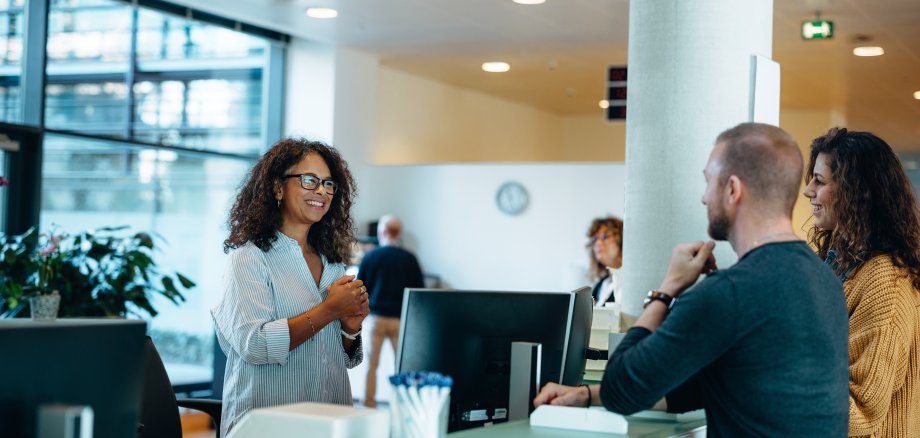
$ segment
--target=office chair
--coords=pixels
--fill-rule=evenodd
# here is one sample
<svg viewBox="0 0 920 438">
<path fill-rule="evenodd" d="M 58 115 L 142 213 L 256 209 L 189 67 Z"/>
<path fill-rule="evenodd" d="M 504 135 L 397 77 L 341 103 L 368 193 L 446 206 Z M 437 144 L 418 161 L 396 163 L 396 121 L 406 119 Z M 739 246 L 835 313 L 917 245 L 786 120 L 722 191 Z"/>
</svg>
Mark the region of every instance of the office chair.
<svg viewBox="0 0 920 438">
<path fill-rule="evenodd" d="M 179 407 L 194 409 L 208 414 L 214 423 L 219 438 L 222 404 L 221 400 L 197 399 L 176 399 L 168 376 L 162 361 L 149 335 L 146 339 L 146 352 L 142 402 L 140 423 L 138 427 L 138 437 L 143 438 L 182 438 Z"/>
</svg>

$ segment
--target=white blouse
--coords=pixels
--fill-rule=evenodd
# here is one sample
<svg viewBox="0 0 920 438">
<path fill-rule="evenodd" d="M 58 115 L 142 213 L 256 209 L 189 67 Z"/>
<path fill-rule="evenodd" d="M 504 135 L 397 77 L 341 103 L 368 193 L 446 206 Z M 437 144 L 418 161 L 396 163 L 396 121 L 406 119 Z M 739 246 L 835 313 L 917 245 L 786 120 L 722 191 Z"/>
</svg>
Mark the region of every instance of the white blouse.
<svg viewBox="0 0 920 438">
<path fill-rule="evenodd" d="M 621 303 L 622 293 L 619 286 L 619 270 L 607 267 L 608 275 L 602 282 L 599 294 L 599 300 L 595 303 L 597 307 L 603 307 L 609 298 L 613 293 L 615 302 Z"/>
<path fill-rule="evenodd" d="M 244 414 L 254 408 L 309 401 L 352 405 L 353 401 L 347 369 L 357 366 L 364 356 L 361 337 L 351 356 L 344 349 L 340 333 L 341 325 L 338 320 L 333 321 L 301 345 L 289 351 L 290 336 L 287 320 L 321 304 L 327 295 L 329 286 L 345 273 L 345 265 L 328 263 L 322 256 L 323 270 L 318 289 L 296 240 L 278 232 L 278 239 L 266 253 L 250 242 L 232 252 L 228 268 L 224 275 L 225 293 L 221 301 L 211 312 L 221 348 L 227 356 L 223 395 L 221 436 L 225 436 Z"/>
</svg>

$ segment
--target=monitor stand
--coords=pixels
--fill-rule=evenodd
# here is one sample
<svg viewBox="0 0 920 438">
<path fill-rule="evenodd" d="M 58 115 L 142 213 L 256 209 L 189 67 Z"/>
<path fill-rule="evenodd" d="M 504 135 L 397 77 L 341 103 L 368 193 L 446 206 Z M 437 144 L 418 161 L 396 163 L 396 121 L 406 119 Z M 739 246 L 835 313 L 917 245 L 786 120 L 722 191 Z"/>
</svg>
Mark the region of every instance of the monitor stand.
<svg viewBox="0 0 920 438">
<path fill-rule="evenodd" d="M 526 342 L 512 342 L 511 348 L 509 388 L 509 421 L 522 420 L 527 419 L 533 410 L 532 400 L 536 397 L 539 390 L 539 378 L 541 374 L 541 363 L 542 345 L 538 343 Z"/>
</svg>

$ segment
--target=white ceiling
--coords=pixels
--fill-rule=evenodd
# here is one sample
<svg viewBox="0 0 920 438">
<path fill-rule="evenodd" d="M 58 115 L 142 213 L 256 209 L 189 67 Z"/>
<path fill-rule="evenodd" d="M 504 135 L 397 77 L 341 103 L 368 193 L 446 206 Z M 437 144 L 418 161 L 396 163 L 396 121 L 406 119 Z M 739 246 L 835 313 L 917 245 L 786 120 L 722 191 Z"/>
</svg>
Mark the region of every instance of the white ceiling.
<svg viewBox="0 0 920 438">
<path fill-rule="evenodd" d="M 507 0 L 223 0 L 178 0 L 178 3 L 305 38 L 379 54 L 383 65 L 563 114 L 600 113 L 597 102 L 603 98 L 606 66 L 626 63 L 628 0 L 548 0 L 544 5 L 522 6 Z M 901 150 L 920 151 L 920 100 L 913 99 L 913 92 L 920 90 L 920 0 L 774 0 L 774 57 L 782 67 L 782 104 L 785 109 L 839 110 L 851 129 L 872 130 Z M 800 36 L 800 22 L 813 18 L 816 10 L 834 23 L 835 37 L 827 41 L 803 41 Z M 851 54 L 858 35 L 865 35 L 886 49 L 885 56 L 859 59 Z M 338 9 L 338 19 L 318 20 L 305 17 L 304 10 L 315 5 Z M 512 65 L 510 73 L 490 74 L 480 71 L 480 63 L 490 60 L 504 60 Z"/>
</svg>

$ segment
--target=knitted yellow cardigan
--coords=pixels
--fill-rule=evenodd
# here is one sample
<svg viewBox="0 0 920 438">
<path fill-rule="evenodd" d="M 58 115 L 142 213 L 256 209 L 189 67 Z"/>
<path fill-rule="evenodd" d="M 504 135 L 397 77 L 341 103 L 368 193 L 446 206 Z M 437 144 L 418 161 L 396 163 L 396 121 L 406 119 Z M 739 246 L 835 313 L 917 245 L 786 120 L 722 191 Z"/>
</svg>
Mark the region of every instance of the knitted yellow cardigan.
<svg viewBox="0 0 920 438">
<path fill-rule="evenodd" d="M 844 282 L 844 288 L 849 314 L 849 436 L 896 437 L 920 437 L 920 295 L 902 269 L 895 267 L 889 256 L 877 256 L 866 262 Z"/>
</svg>

